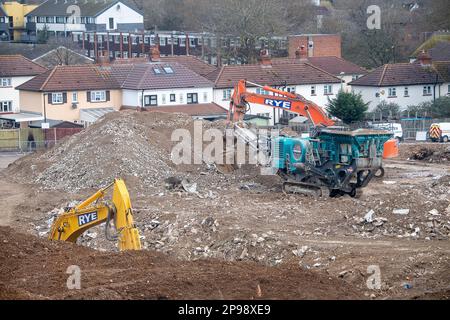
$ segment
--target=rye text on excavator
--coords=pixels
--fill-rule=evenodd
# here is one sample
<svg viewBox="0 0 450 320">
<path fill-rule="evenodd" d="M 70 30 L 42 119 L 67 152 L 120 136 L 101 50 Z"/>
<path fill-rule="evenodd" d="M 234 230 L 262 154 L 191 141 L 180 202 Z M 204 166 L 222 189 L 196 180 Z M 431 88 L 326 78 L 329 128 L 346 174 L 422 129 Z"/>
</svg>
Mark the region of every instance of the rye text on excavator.
<svg viewBox="0 0 450 320">
<path fill-rule="evenodd" d="M 228 121 L 234 125 L 235 136 L 242 139 L 255 148 L 265 153 L 269 164 L 283 180 L 283 191 L 291 193 L 300 193 L 317 196 L 328 195 L 332 197 L 348 194 L 353 197 L 361 196 L 361 189 L 367 186 L 370 181 L 382 168 L 382 157 L 393 157 L 398 151 L 397 142 L 390 133 L 385 131 L 361 129 L 351 131 L 333 129 L 334 121 L 328 117 L 322 108 L 300 95 L 253 83 L 241 79 L 235 87 L 231 98 L 228 116 Z M 243 122 L 245 114 L 249 111 L 251 103 L 279 109 L 308 118 L 313 123 L 313 129 L 309 138 L 276 136 L 265 137 L 261 139 L 251 132 Z M 274 95 L 253 93 L 248 90 L 246 86 L 259 87 Z M 392 154 L 386 154 L 385 150 L 392 150 Z M 257 143 L 251 141 L 257 139 Z"/>
<path fill-rule="evenodd" d="M 74 207 L 65 209 L 65 212 L 57 217 L 53 223 L 49 237 L 52 240 L 59 240 L 63 241 L 76 242 L 77 238 L 89 229 L 106 221 L 105 234 L 108 240 L 114 241 L 118 241 L 118 247 L 120 251 L 127 250 L 141 250 L 141 245 L 139 232 L 134 223 L 133 218 L 133 212 L 130 197 L 123 179 L 115 179 L 115 181 L 108 186 L 98 191 L 86 200 Z M 111 201 L 104 198 L 109 188 L 113 188 L 112 198 Z M 116 235 L 111 235 L 109 229 L 112 221 L 117 233 Z"/>
</svg>

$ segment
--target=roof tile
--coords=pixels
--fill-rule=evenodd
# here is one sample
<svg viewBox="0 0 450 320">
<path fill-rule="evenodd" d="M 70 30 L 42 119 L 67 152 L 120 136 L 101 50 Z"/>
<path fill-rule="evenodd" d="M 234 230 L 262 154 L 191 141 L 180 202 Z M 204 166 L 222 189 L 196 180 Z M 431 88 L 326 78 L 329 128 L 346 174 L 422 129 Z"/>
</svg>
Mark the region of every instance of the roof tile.
<svg viewBox="0 0 450 320">
<path fill-rule="evenodd" d="M 20 55 L 0 55 L 0 76 L 7 76 L 11 77 L 18 76 L 33 76 L 38 75 L 48 70 L 44 67 Z"/>
</svg>

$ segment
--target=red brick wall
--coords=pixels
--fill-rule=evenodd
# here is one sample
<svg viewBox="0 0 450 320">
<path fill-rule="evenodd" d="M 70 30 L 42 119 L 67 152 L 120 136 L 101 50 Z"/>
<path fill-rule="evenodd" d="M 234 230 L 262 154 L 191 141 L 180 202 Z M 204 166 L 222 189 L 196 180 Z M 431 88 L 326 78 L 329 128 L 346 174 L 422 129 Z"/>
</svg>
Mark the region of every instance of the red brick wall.
<svg viewBox="0 0 450 320">
<path fill-rule="evenodd" d="M 288 51 L 290 58 L 295 58 L 295 51 L 303 45 L 306 48 L 308 48 L 308 44 L 311 39 L 313 42 L 313 47 L 314 48 L 310 49 L 309 56 L 319 57 L 322 56 L 334 56 L 341 57 L 341 36 L 337 34 L 335 35 L 309 35 L 289 36 L 288 39 L 289 46 Z"/>
</svg>

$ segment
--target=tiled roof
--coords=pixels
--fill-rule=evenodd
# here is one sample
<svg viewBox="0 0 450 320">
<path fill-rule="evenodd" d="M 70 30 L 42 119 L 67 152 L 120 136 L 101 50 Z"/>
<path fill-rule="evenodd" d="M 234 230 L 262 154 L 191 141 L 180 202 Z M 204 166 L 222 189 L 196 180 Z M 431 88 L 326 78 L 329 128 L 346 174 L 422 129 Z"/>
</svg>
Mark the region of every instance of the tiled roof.
<svg viewBox="0 0 450 320">
<path fill-rule="evenodd" d="M 123 76 L 125 69 L 129 70 L 128 74 L 122 84 L 122 88 L 126 89 L 137 90 L 165 89 L 178 88 L 199 88 L 212 87 L 213 83 L 187 68 L 177 63 L 164 63 L 152 63 L 128 65 L 112 65 L 111 67 L 114 73 Z M 170 67 L 173 71 L 173 73 L 166 73 L 163 67 Z M 156 73 L 155 70 L 159 70 L 160 73 Z"/>
<path fill-rule="evenodd" d="M 429 67 L 423 67 L 418 63 L 399 63 L 395 64 L 387 64 L 378 68 L 366 75 L 356 80 L 349 83 L 350 85 L 361 86 L 373 86 L 380 87 L 387 86 L 410 85 L 433 84 L 436 82 L 436 72 Z M 438 77 L 438 82 L 442 82 L 442 78 Z"/>
<path fill-rule="evenodd" d="M 178 63 L 188 68 L 201 76 L 205 76 L 209 74 L 217 69 L 217 67 L 213 66 L 194 56 L 167 56 L 160 58 L 161 62 Z"/>
<path fill-rule="evenodd" d="M 48 70 L 46 68 L 20 55 L 0 55 L 0 76 L 34 76 L 42 73 Z"/>
<path fill-rule="evenodd" d="M 428 49 L 428 53 L 431 57 L 433 61 L 450 61 L 450 41 L 441 41 L 443 42 L 438 42 L 434 47 L 429 50 Z"/>
<path fill-rule="evenodd" d="M 347 75 L 361 75 L 369 73 L 366 70 L 359 66 L 342 58 L 337 57 L 333 56 L 327 57 L 309 57 L 305 60 L 298 59 L 294 58 L 276 58 L 272 59 L 272 64 L 287 64 L 300 63 L 306 61 L 311 64 L 323 70 L 336 76 L 340 76 L 342 72 Z"/>
<path fill-rule="evenodd" d="M 271 66 L 266 66 L 257 64 L 251 65 L 235 65 L 223 66 L 218 73 L 215 82 L 215 88 L 232 88 L 239 80 L 244 79 L 248 81 L 263 85 L 277 86 L 290 85 L 316 84 L 329 83 L 339 83 L 342 81 L 335 76 L 306 62 L 301 62 L 293 64 L 274 64 Z M 213 78 L 208 75 L 209 80 Z"/>
<path fill-rule="evenodd" d="M 68 13 L 69 6 L 76 5 L 80 8 L 81 15 L 87 17 L 94 17 L 100 14 L 111 7 L 120 1 L 118 0 L 47 0 L 35 9 L 26 15 L 35 16 L 71 16 L 71 13 Z M 132 1 L 126 0 L 120 0 L 124 4 L 136 11 L 141 13 L 137 7 Z"/>
<path fill-rule="evenodd" d="M 450 61 L 435 61 L 437 62 L 433 62 L 433 66 L 440 76 L 444 81 L 445 82 L 450 82 Z"/>
<path fill-rule="evenodd" d="M 53 69 L 46 72 L 17 87 L 19 90 L 38 91 L 43 91 L 48 92 L 52 91 L 73 90 L 93 90 L 116 89 L 120 89 L 120 84 L 112 75 L 110 69 L 91 65 L 77 65 L 73 66 L 58 66 Z"/>
<path fill-rule="evenodd" d="M 146 109 L 149 111 L 154 112 L 182 113 L 187 114 L 191 116 L 218 116 L 227 114 L 227 110 L 217 104 L 213 103 L 207 103 L 203 104 L 188 104 L 184 105 L 164 106 L 160 106 Z"/>
</svg>

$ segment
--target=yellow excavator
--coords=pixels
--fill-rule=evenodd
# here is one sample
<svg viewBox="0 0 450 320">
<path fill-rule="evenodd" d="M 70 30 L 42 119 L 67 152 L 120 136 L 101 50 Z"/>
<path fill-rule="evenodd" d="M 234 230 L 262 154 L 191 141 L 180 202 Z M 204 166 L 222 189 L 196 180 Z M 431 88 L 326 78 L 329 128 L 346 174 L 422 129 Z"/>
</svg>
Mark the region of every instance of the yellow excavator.
<svg viewBox="0 0 450 320">
<path fill-rule="evenodd" d="M 141 250 L 141 245 L 139 232 L 134 223 L 130 197 L 123 179 L 115 179 L 113 183 L 98 191 L 86 200 L 75 207 L 66 209 L 64 213 L 57 217 L 52 226 L 49 239 L 76 242 L 77 238 L 89 229 L 106 221 L 105 234 L 107 239 L 113 241 L 118 240 L 118 247 L 120 251 L 129 250 Z M 106 192 L 113 187 L 112 202 L 105 199 Z M 118 235 L 111 236 L 109 231 L 111 222 L 113 222 Z"/>
</svg>

